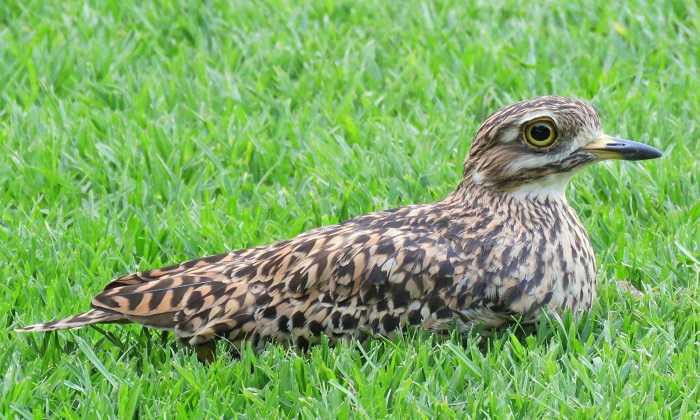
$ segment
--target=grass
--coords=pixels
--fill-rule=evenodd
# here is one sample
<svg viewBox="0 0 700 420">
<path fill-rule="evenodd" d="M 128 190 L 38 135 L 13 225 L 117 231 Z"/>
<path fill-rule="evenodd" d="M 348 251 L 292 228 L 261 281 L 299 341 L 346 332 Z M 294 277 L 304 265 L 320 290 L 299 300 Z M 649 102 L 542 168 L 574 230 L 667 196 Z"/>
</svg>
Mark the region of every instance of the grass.
<svg viewBox="0 0 700 420">
<path fill-rule="evenodd" d="M 165 417 L 298 418 L 632 417 L 689 418 L 700 413 L 700 149 L 698 145 L 700 105 L 700 15 L 693 1 L 539 3 L 524 6 L 515 1 L 233 1 L 11 1 L 0 4 L 0 189 L 0 416 L 7 418 Z M 16 326 L 80 312 L 110 278 L 133 271 L 288 238 L 313 227 L 333 223 L 373 210 L 439 199 L 456 186 L 472 136 L 485 116 L 507 103 L 544 94 L 570 95 L 595 103 L 608 133 L 652 144 L 667 153 L 662 160 L 637 163 L 617 162 L 595 166 L 573 180 L 568 196 L 590 233 L 598 259 L 600 288 L 595 308 L 585 318 L 543 321 L 531 337 L 506 333 L 491 340 L 482 354 L 476 337 L 435 337 L 418 331 L 396 344 L 374 341 L 370 347 L 319 345 L 303 356 L 275 345 L 259 356 L 246 351 L 239 361 L 224 356 L 207 367 L 166 339 L 131 325 L 38 335 L 12 333 Z M 617 289 L 616 280 L 627 280 L 646 294 L 639 300 Z"/>
</svg>

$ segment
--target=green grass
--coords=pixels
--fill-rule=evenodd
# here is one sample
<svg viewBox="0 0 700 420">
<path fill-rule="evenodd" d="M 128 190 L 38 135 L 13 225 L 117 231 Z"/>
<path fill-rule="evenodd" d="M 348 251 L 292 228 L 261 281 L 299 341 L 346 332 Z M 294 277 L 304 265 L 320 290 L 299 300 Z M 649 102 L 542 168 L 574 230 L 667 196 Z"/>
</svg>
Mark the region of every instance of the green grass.
<svg viewBox="0 0 700 420">
<path fill-rule="evenodd" d="M 0 3 L 0 289 L 0 416 L 8 418 L 87 417 L 96 412 L 105 417 L 347 418 L 590 417 L 688 418 L 700 413 L 700 127 L 700 13 L 693 1 L 544 3 L 523 6 L 516 0 L 463 1 L 234 1 L 8 1 Z M 370 347 L 319 345 L 303 356 L 274 345 L 257 357 L 248 351 L 237 361 L 224 356 L 210 366 L 200 364 L 193 355 L 136 326 L 105 326 L 106 335 L 93 328 L 55 334 L 14 334 L 15 326 L 81 312 L 109 279 L 133 271 L 288 238 L 315 226 L 334 223 L 368 211 L 438 199 L 455 188 L 473 134 L 484 117 L 507 103 L 544 94 L 572 95 L 595 103 L 608 133 L 655 145 L 667 154 L 662 160 L 635 163 L 615 162 L 593 167 L 573 180 L 568 196 L 589 231 L 598 258 L 600 287 L 595 308 L 585 319 L 544 321 L 534 335 L 523 337 L 506 333 L 489 341 L 483 354 L 476 339 L 415 334 L 396 344 L 374 341 Z M 616 280 L 629 280 L 646 295 L 638 300 L 616 288 Z"/>
</svg>

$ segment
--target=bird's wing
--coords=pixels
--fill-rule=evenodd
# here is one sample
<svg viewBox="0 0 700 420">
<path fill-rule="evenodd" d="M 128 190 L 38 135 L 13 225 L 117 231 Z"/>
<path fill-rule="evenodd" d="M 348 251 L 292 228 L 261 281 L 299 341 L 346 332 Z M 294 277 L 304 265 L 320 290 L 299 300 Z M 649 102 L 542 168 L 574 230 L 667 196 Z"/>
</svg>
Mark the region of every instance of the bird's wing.
<svg viewBox="0 0 700 420">
<path fill-rule="evenodd" d="M 415 208 L 401 208 L 402 214 L 384 212 L 361 216 L 340 224 L 315 229 L 283 242 L 207 257 L 160 269 L 141 272 L 115 279 L 91 303 L 93 310 L 67 322 L 56 321 L 25 327 L 20 331 L 38 331 L 77 327 L 94 323 L 130 321 L 157 328 L 172 329 L 183 342 L 197 346 L 205 344 L 217 336 L 237 340 L 288 342 L 291 338 L 302 347 L 324 333 L 333 340 L 343 337 L 393 334 L 396 329 L 409 325 L 420 325 L 433 330 L 446 330 L 457 317 L 460 327 L 466 330 L 473 321 L 496 325 L 504 321 L 489 322 L 501 312 L 494 305 L 504 294 L 498 292 L 490 272 L 476 267 L 483 265 L 482 257 L 494 254 L 476 246 L 464 248 L 465 238 L 448 233 L 449 223 L 428 219 L 434 215 Z"/>
<path fill-rule="evenodd" d="M 290 244 L 271 257 L 260 262 L 255 277 L 235 278 L 228 282 L 213 282 L 194 299 L 191 295 L 176 316 L 176 334 L 193 345 L 202 344 L 217 336 L 227 336 L 232 339 L 255 334 L 280 341 L 291 338 L 307 341 L 322 332 L 331 337 L 354 335 L 360 328 L 385 335 L 404 325 L 410 316 L 416 326 L 433 314 L 445 320 L 453 317 L 447 307 L 451 289 L 462 272 L 450 258 L 456 256 L 449 243 L 441 238 L 400 229 L 386 229 L 380 232 L 355 230 L 350 234 L 327 235 Z"/>
</svg>

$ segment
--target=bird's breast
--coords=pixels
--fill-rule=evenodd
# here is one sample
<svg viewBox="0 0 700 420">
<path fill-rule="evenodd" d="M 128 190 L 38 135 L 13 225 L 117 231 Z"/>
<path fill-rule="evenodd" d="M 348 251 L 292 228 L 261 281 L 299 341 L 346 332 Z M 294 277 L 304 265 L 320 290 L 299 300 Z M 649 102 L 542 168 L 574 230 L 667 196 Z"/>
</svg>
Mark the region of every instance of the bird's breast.
<svg viewBox="0 0 700 420">
<path fill-rule="evenodd" d="M 466 269 L 464 278 L 460 281 L 457 293 L 463 298 L 458 300 L 464 302 L 462 310 L 472 310 L 477 307 L 491 308 L 493 312 L 510 314 L 528 320 L 536 320 L 542 308 L 559 312 L 568 309 L 575 313 L 590 308 L 596 289 L 595 259 L 589 238 L 574 210 L 563 200 L 540 200 L 533 202 L 510 199 L 499 203 L 488 211 L 473 213 L 469 223 L 464 222 L 463 249 Z"/>
</svg>

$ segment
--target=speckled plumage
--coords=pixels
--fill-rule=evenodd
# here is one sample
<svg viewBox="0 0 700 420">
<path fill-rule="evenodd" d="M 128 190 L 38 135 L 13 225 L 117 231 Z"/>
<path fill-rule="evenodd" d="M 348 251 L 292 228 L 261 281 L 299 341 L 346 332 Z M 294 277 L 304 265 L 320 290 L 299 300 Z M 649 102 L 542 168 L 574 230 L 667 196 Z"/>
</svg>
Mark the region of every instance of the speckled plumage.
<svg viewBox="0 0 700 420">
<path fill-rule="evenodd" d="M 332 342 L 349 338 L 362 340 L 375 335 L 391 336 L 408 325 L 421 326 L 440 333 L 455 327 L 464 333 L 479 323 L 491 328 L 515 320 L 533 322 L 543 309 L 578 313 L 590 307 L 596 292 L 596 265 L 588 235 L 562 192 L 575 171 L 601 158 L 646 159 L 661 156 L 655 149 L 629 141 L 622 152 L 618 140 L 602 135 L 596 110 L 582 101 L 557 97 L 545 97 L 510 105 L 493 114 L 480 127 L 464 165 L 463 179 L 456 191 L 436 203 L 409 206 L 362 215 L 339 224 L 318 228 L 283 242 L 211 256 L 160 269 L 135 273 L 114 280 L 91 301 L 92 311 L 66 319 L 25 327 L 17 331 L 45 331 L 78 327 L 95 323 L 134 322 L 155 328 L 172 329 L 180 340 L 201 350 L 205 359 L 214 339 L 225 338 L 237 345 L 249 340 L 258 351 L 265 342 L 293 343 L 303 348 L 319 340 L 322 333 Z M 536 120 L 548 121 L 558 137 L 552 145 L 537 148 L 527 142 L 522 128 Z"/>
</svg>

